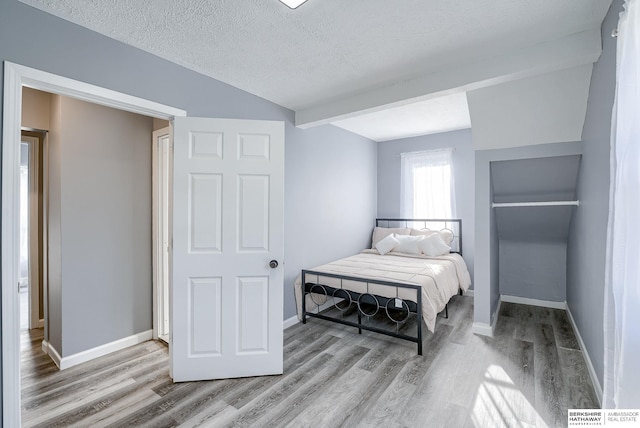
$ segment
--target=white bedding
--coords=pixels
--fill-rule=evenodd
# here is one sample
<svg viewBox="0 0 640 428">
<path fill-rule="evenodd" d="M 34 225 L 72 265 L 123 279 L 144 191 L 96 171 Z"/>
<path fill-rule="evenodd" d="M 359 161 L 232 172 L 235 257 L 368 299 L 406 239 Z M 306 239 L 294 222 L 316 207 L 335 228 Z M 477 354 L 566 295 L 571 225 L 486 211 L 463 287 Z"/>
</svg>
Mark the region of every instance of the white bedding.
<svg viewBox="0 0 640 428">
<path fill-rule="evenodd" d="M 461 289 L 465 292 L 472 283 L 465 263 L 461 256 L 455 253 L 437 257 L 430 257 L 391 252 L 382 256 L 375 250 L 364 250 L 362 253 L 326 264 L 309 270 L 363 278 L 419 285 L 422 287 L 422 315 L 428 329 L 433 333 L 437 314 L 444 309 L 449 299 Z M 366 283 L 344 280 L 341 284 L 339 279 L 323 277 L 322 284 L 337 288 L 341 287 L 360 293 L 366 292 L 387 297 L 396 297 L 396 288 L 370 284 L 368 291 Z M 296 280 L 294 285 L 298 316 L 301 320 L 302 298 L 301 274 Z M 400 289 L 398 297 L 405 300 L 417 301 L 415 289 Z M 308 312 L 315 310 L 318 306 L 307 294 L 305 307 Z M 307 275 L 307 282 L 317 282 L 317 276 Z M 325 296 L 317 296 L 316 301 L 320 302 Z"/>
</svg>

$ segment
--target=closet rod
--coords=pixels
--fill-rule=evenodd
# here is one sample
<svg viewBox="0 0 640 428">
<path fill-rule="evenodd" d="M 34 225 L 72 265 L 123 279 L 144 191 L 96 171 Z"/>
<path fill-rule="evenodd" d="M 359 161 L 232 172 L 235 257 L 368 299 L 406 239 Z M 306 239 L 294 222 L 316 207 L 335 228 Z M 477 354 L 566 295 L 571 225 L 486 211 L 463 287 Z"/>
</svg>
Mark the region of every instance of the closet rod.
<svg viewBox="0 0 640 428">
<path fill-rule="evenodd" d="M 503 207 L 523 207 L 546 206 L 579 206 L 579 201 L 555 201 L 533 202 L 525 202 L 503 203 L 492 203 L 492 207 L 496 208 Z"/>
</svg>

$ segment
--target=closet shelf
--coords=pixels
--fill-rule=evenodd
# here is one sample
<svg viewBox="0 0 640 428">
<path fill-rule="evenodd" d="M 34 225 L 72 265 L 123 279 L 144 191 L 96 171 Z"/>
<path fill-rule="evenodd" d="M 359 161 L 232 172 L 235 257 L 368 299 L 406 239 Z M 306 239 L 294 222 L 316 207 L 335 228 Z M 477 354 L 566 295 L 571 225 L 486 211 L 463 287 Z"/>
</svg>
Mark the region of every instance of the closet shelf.
<svg viewBox="0 0 640 428">
<path fill-rule="evenodd" d="M 554 201 L 532 202 L 521 202 L 499 203 L 492 203 L 492 208 L 511 207 L 531 207 L 554 206 L 579 206 L 579 200 L 573 201 Z"/>
</svg>

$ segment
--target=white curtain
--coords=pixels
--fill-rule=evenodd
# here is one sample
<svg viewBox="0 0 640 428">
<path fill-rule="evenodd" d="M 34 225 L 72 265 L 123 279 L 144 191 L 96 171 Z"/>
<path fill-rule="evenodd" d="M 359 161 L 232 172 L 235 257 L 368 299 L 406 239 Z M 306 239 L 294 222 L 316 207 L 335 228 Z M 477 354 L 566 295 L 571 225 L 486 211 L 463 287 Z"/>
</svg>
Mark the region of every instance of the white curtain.
<svg viewBox="0 0 640 428">
<path fill-rule="evenodd" d="M 431 151 L 405 153 L 401 153 L 401 207 L 402 215 L 406 218 L 445 219 L 455 218 L 456 213 L 455 204 L 454 179 L 452 159 L 452 149 L 440 149 Z"/>
<path fill-rule="evenodd" d="M 605 287 L 605 312 L 604 327 L 605 345 L 604 408 L 640 409 L 640 85 L 640 12 L 637 0 L 627 0 L 619 21 L 617 47 L 616 92 L 612 118 L 611 147 L 611 177 Z"/>
</svg>

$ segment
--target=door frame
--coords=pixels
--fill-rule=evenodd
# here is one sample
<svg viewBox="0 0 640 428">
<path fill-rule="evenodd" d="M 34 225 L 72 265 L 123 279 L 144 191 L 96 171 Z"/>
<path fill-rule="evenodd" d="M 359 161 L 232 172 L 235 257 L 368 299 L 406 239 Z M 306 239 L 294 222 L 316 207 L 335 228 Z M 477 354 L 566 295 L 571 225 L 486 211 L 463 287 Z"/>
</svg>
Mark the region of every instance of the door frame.
<svg viewBox="0 0 640 428">
<path fill-rule="evenodd" d="M 40 167 L 41 151 L 43 151 L 46 137 L 46 131 L 36 131 L 30 130 L 29 133 L 34 134 L 39 134 L 38 136 L 32 135 L 25 136 L 21 135 L 21 142 L 28 144 L 29 160 L 29 174 L 28 178 L 29 184 L 29 203 L 28 207 L 29 215 L 28 225 L 29 241 L 28 277 L 29 317 L 28 329 L 32 329 L 44 327 L 44 317 L 40 318 L 39 308 L 40 306 L 40 273 L 41 268 L 39 260 L 41 259 L 40 242 L 40 236 L 45 237 L 41 232 L 42 226 L 40 220 L 41 208 L 39 198 L 41 191 L 39 183 L 40 179 L 41 171 Z M 46 199 L 43 194 L 42 205 L 46 204 Z M 44 290 L 44 281 L 41 288 Z M 27 131 L 23 126 L 22 131 Z"/>
<path fill-rule="evenodd" d="M 168 343 L 169 339 L 164 329 L 164 317 L 169 315 L 169 311 L 165 311 L 165 289 L 169 284 L 165 282 L 165 278 L 170 282 L 171 236 L 171 223 L 172 201 L 171 189 L 172 177 L 172 126 L 153 131 L 152 136 L 152 248 L 153 280 L 153 331 L 152 336 L 154 340 L 162 340 Z M 165 135 L 169 137 L 166 154 L 163 153 L 163 148 L 159 146 L 159 139 Z M 165 262 L 164 255 L 165 250 L 169 252 L 169 262 Z M 169 226 L 166 237 L 164 227 L 165 221 Z M 167 248 L 162 244 L 167 240 Z"/>
<path fill-rule="evenodd" d="M 171 121 L 177 116 L 186 116 L 186 111 L 122 93 L 10 62 L 4 60 L 4 91 L 3 114 L 2 155 L 2 240 L 1 244 L 2 292 L 2 412 L 3 426 L 20 426 L 21 415 L 20 398 L 20 332 L 18 286 L 19 236 L 19 145 L 21 136 L 22 88 L 24 86 L 130 112 Z"/>
</svg>

